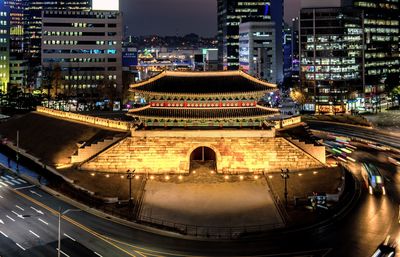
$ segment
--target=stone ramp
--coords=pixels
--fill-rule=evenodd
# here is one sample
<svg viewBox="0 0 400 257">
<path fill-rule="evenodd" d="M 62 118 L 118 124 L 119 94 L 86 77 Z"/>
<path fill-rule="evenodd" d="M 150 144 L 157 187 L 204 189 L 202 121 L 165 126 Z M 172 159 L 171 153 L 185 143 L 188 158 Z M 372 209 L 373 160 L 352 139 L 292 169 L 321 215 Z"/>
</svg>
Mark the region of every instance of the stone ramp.
<svg viewBox="0 0 400 257">
<path fill-rule="evenodd" d="M 77 142 L 97 141 L 104 137 L 112 137 L 120 132 L 104 129 L 99 127 L 52 117 L 35 112 L 28 114 L 12 118 L 7 121 L 0 124 L 0 132 L 1 136 L 9 141 L 16 143 L 16 131 L 19 130 L 20 134 L 20 147 L 49 165 L 66 164 L 70 164 L 70 157 L 74 154 L 77 149 Z"/>
</svg>

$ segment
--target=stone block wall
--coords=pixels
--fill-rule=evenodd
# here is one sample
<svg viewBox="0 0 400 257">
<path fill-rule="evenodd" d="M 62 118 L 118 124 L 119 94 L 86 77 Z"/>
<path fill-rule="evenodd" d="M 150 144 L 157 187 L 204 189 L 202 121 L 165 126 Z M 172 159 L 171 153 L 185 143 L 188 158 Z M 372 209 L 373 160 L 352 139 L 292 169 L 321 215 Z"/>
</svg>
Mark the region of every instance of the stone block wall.
<svg viewBox="0 0 400 257">
<path fill-rule="evenodd" d="M 205 146 L 214 150 L 216 154 L 218 172 L 223 173 L 260 172 L 264 171 L 267 172 L 278 171 L 282 168 L 288 168 L 292 170 L 298 170 L 316 167 L 322 167 L 321 163 L 285 139 L 280 137 L 276 138 L 268 138 L 224 137 L 198 137 L 194 138 L 178 137 L 129 137 L 121 141 L 114 146 L 82 165 L 80 169 L 87 170 L 93 170 L 109 172 L 125 172 L 129 169 L 135 169 L 139 173 L 165 173 L 169 172 L 180 173 L 185 173 L 189 171 L 190 161 L 190 154 L 198 147 Z"/>
<path fill-rule="evenodd" d="M 48 108 L 40 106 L 37 106 L 36 109 L 37 112 L 46 114 L 54 117 L 61 118 L 65 119 L 72 122 L 76 121 L 86 123 L 93 125 L 104 127 L 109 129 L 113 129 L 123 131 L 129 131 L 132 127 L 130 122 L 121 121 L 102 118 L 86 115 L 70 112 L 61 111 Z"/>
</svg>

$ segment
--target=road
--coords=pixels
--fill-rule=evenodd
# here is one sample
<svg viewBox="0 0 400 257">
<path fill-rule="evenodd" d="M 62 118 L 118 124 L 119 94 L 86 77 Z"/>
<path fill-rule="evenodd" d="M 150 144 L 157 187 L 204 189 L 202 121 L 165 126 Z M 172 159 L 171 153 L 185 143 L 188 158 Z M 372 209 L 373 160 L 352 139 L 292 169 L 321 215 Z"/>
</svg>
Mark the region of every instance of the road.
<svg viewBox="0 0 400 257">
<path fill-rule="evenodd" d="M 363 139 L 372 141 L 390 146 L 397 149 L 400 149 L 400 138 L 393 135 L 380 133 L 380 131 L 373 129 L 365 128 L 354 126 L 348 126 L 331 123 L 324 122 L 308 121 L 307 123 L 311 129 L 330 132 L 347 136 L 353 137 L 357 137 Z"/>
<path fill-rule="evenodd" d="M 231 242 L 217 242 L 191 241 L 179 238 L 158 235 L 124 226 L 82 211 L 68 213 L 62 220 L 62 251 L 69 256 L 130 256 L 266 256 L 370 256 L 377 246 L 389 235 L 397 239 L 399 234 L 398 218 L 400 199 L 400 179 L 399 174 L 395 173 L 392 166 L 379 159 L 376 150 L 367 148 L 361 149 L 354 154 L 354 158 L 361 162 L 366 156 L 383 168 L 387 182 L 386 184 L 388 196 L 384 197 L 368 195 L 364 190 L 358 202 L 352 207 L 351 211 L 344 219 L 332 221 L 323 226 L 296 231 L 280 233 L 275 232 L 260 236 Z M 30 184 L 19 180 L 12 175 L 4 174 L 0 189 L 0 256 L 55 256 L 57 245 L 57 211 L 76 208 Z"/>
</svg>

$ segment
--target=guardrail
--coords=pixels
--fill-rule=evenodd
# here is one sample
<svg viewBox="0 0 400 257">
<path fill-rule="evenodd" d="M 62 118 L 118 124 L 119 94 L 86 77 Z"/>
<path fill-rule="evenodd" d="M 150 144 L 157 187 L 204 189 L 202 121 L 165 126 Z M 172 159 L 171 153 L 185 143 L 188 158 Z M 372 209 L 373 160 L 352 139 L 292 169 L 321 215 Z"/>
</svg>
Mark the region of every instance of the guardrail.
<svg viewBox="0 0 400 257">
<path fill-rule="evenodd" d="M 206 226 L 201 226 L 178 223 L 174 222 L 150 217 L 146 216 L 139 216 L 137 222 L 140 223 L 161 229 L 170 231 L 182 234 L 187 236 L 200 237 L 214 239 L 236 239 L 241 237 L 242 235 L 256 233 L 260 233 L 284 227 L 284 224 L 267 224 L 247 226 L 228 227 Z"/>
<path fill-rule="evenodd" d="M 132 124 L 128 122 L 123 121 L 113 120 L 102 118 L 87 115 L 77 114 L 79 113 L 68 112 L 57 110 L 47 108 L 45 107 L 39 106 L 35 109 L 40 113 L 43 113 L 56 117 L 68 119 L 72 121 L 77 121 L 95 125 L 119 130 L 128 131 L 132 128 Z"/>
</svg>

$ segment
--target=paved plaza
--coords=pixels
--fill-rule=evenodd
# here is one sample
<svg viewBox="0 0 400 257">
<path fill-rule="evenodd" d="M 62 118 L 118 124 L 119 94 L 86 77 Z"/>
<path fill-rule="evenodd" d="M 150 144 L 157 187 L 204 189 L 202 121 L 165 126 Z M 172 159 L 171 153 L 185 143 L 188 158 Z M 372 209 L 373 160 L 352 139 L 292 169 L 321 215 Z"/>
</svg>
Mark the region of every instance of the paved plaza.
<svg viewBox="0 0 400 257">
<path fill-rule="evenodd" d="M 204 181 L 204 177 L 199 179 L 202 181 L 197 183 L 195 181 L 183 183 L 172 182 L 150 181 L 146 184 L 144 199 L 142 209 L 140 215 L 154 219 L 170 221 L 185 224 L 212 227 L 236 227 L 268 224 L 275 225 L 283 225 L 283 222 L 274 203 L 267 184 L 265 180 L 261 177 L 257 180 L 250 180 L 239 182 L 222 182 L 212 181 L 212 176 L 216 177 L 221 175 L 210 175 L 210 180 L 208 183 Z M 231 175 L 230 179 L 234 179 Z"/>
</svg>

